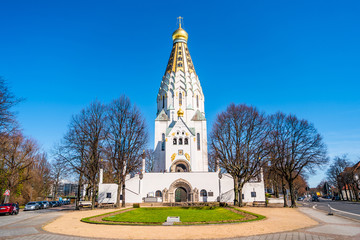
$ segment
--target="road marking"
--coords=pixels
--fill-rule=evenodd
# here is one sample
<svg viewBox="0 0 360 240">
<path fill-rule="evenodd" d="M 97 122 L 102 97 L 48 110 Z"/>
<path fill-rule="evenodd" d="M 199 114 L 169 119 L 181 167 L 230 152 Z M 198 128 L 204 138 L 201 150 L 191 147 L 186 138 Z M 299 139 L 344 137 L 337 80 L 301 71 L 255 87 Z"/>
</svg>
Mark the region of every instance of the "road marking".
<svg viewBox="0 0 360 240">
<path fill-rule="evenodd" d="M 356 216 L 360 217 L 360 215 L 358 214 L 353 213 L 339 210 L 331 207 L 330 204 L 328 204 L 329 208 L 334 211 L 336 211 L 347 214 Z"/>
</svg>

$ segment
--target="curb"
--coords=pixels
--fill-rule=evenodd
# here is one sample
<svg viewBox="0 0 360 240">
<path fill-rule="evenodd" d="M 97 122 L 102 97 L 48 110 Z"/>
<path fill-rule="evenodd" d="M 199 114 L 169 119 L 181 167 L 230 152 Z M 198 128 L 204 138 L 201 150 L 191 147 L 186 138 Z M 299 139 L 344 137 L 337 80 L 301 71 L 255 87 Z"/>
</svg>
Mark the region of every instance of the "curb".
<svg viewBox="0 0 360 240">
<path fill-rule="evenodd" d="M 360 223 L 360 220 L 355 219 L 348 217 L 337 214 L 336 215 L 336 211 L 333 211 L 333 215 L 339 217 L 349 220 L 359 223 Z M 329 212 L 315 208 L 312 207 L 312 209 L 316 210 L 320 212 L 326 213 L 326 214 Z"/>
</svg>

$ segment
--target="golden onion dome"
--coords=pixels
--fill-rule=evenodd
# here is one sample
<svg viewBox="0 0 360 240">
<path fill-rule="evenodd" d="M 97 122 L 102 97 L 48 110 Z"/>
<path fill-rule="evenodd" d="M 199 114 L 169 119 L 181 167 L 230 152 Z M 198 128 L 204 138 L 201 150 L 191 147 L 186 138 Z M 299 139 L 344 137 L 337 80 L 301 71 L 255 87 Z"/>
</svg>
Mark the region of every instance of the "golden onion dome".
<svg viewBox="0 0 360 240">
<path fill-rule="evenodd" d="M 177 110 L 178 117 L 183 117 L 184 113 L 184 112 L 180 107 L 178 111 Z"/>
<path fill-rule="evenodd" d="M 178 39 L 184 40 L 187 41 L 188 39 L 188 34 L 185 30 L 181 28 L 181 26 L 175 31 L 174 32 L 172 36 L 173 41 L 177 40 Z"/>
</svg>

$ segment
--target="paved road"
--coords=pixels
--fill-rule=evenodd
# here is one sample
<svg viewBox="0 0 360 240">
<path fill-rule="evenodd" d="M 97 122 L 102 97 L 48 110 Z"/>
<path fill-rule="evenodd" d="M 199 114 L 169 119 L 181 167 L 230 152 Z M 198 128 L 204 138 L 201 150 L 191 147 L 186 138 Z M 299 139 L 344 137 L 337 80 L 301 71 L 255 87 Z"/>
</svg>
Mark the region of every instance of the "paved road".
<svg viewBox="0 0 360 240">
<path fill-rule="evenodd" d="M 324 211 L 329 212 L 331 211 L 333 214 L 350 218 L 355 220 L 360 221 L 360 203 L 349 202 L 345 201 L 333 201 L 326 199 L 319 198 L 319 202 L 310 202 L 308 201 L 300 202 L 303 206 L 310 207 Z"/>
<path fill-rule="evenodd" d="M 65 213 L 67 211 L 71 211 L 75 208 L 70 205 L 69 206 L 65 206 L 47 209 L 32 211 L 20 211 L 19 215 L 0 216 L 0 239 L 50 239 L 56 237 L 57 235 L 52 234 L 45 234 L 47 233 L 40 228 L 46 223 L 49 222 Z M 64 239 L 59 234 L 58 236 L 59 238 L 54 239 Z M 67 238 L 70 239 L 76 239 L 74 238 Z M 51 238 L 48 237 L 51 235 Z"/>
</svg>

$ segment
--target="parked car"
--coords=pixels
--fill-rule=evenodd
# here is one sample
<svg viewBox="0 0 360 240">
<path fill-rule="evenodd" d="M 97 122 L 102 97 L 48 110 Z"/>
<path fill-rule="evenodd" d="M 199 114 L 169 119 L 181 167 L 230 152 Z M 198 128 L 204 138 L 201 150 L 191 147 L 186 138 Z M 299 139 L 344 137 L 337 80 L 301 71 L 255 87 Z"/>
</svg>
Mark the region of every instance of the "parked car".
<svg viewBox="0 0 360 240">
<path fill-rule="evenodd" d="M 38 205 L 39 203 L 40 209 L 45 209 L 44 203 L 41 201 L 37 201 Z"/>
<path fill-rule="evenodd" d="M 313 202 L 316 202 L 314 201 L 319 202 L 319 200 L 318 196 L 313 196 L 312 199 Z"/>
<path fill-rule="evenodd" d="M 45 209 L 50 207 L 50 205 L 48 201 L 42 201 L 43 204 Z"/>
<path fill-rule="evenodd" d="M 8 203 L 0 205 L 0 214 L 11 215 L 15 215 L 13 214 L 17 215 L 19 212 L 17 204 L 13 203 Z"/>
<path fill-rule="evenodd" d="M 51 201 L 49 202 L 51 207 L 57 207 L 58 205 L 57 201 Z"/>
<path fill-rule="evenodd" d="M 24 210 L 25 211 L 32 210 L 36 210 L 40 209 L 40 207 L 39 203 L 35 202 L 30 202 L 26 204 Z"/>
<path fill-rule="evenodd" d="M 305 200 L 304 199 L 304 197 L 300 197 L 296 200 L 301 201 Z"/>
</svg>

